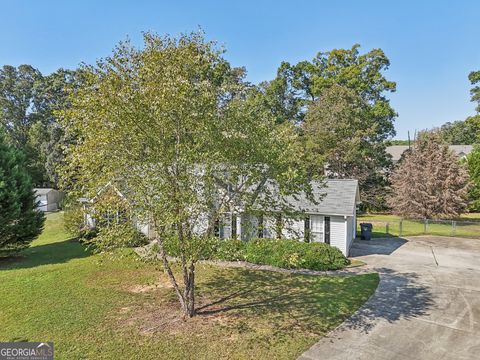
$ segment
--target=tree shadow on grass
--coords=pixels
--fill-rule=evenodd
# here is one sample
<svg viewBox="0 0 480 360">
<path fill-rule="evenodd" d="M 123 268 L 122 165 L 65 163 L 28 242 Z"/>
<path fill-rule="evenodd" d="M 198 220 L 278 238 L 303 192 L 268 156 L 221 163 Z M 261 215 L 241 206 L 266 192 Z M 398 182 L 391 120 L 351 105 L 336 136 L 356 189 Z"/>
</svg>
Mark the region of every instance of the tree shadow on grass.
<svg viewBox="0 0 480 360">
<path fill-rule="evenodd" d="M 73 259 L 84 258 L 89 256 L 92 254 L 76 239 L 69 239 L 60 242 L 50 243 L 31 247 L 23 251 L 16 256 L 0 259 L 0 271 L 5 270 L 15 269 L 30 268 L 43 265 L 65 263 Z"/>
<path fill-rule="evenodd" d="M 432 303 L 431 295 L 428 289 L 416 282 L 415 274 L 400 274 L 387 269 L 381 269 L 382 280 L 375 293 L 366 304 L 362 306 L 374 291 L 378 280 L 378 274 L 370 274 L 354 276 L 326 276 L 290 275 L 259 271 L 218 272 L 216 278 L 199 285 L 199 294 L 208 293 L 210 297 L 215 294 L 219 295 L 218 299 L 203 303 L 198 309 L 198 315 L 231 314 L 238 314 L 251 319 L 266 319 L 272 326 L 275 332 L 294 329 L 316 334 L 324 334 L 348 319 L 344 324 L 345 326 L 367 332 L 374 326 L 375 322 L 381 319 L 393 322 L 403 318 L 410 318 L 426 314 Z"/>
</svg>

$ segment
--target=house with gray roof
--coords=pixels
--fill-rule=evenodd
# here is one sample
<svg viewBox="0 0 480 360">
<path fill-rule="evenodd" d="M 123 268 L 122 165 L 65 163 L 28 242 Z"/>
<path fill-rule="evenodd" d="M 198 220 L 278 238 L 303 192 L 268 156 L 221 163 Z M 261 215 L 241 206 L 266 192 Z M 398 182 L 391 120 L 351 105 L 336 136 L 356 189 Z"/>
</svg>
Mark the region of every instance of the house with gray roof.
<svg viewBox="0 0 480 360">
<path fill-rule="evenodd" d="M 298 239 L 303 241 L 327 243 L 340 249 L 344 255 L 348 256 L 351 245 L 356 236 L 356 212 L 360 199 L 358 181 L 350 179 L 327 179 L 324 183 L 316 182 L 312 183 L 313 201 L 305 194 L 301 193 L 296 196 L 289 196 L 284 200 L 302 216 L 286 217 L 281 214 L 274 216 L 255 216 L 244 214 L 227 214 L 219 227 L 218 236 L 222 238 L 238 238 L 244 240 L 255 238 L 276 238 L 280 229 L 282 238 Z"/>
<path fill-rule="evenodd" d="M 358 181 L 350 179 L 328 179 L 323 182 L 312 182 L 312 193 L 308 195 L 304 193 L 288 196 L 282 199 L 288 209 L 292 209 L 292 214 L 286 215 L 279 210 L 273 208 L 262 212 L 270 215 L 255 215 L 244 213 L 240 208 L 234 212 L 224 213 L 221 220 L 217 222 L 215 232 L 217 236 L 224 239 L 235 238 L 245 241 L 257 238 L 276 238 L 297 239 L 301 241 L 326 243 L 341 250 L 344 255 L 348 256 L 351 245 L 356 236 L 356 210 L 360 200 Z M 82 199 L 85 215 L 85 224 L 91 228 L 95 227 L 96 222 L 92 214 L 88 211 L 88 207 L 95 201 L 96 196 L 93 200 Z M 153 230 L 150 224 L 133 219 L 136 228 L 150 238 Z M 109 183 L 96 194 L 101 194 L 106 188 L 111 187 L 122 198 L 127 198 L 113 185 Z M 275 187 L 271 184 L 270 191 L 275 192 Z M 207 226 L 207 217 L 205 217 L 205 226 Z"/>
<path fill-rule="evenodd" d="M 409 149 L 409 145 L 395 145 L 386 147 L 386 152 L 391 155 L 392 159 L 394 163 L 398 162 L 401 158 L 404 152 Z M 454 153 L 461 159 L 465 158 L 473 149 L 473 145 L 449 145 L 449 149 Z"/>
</svg>

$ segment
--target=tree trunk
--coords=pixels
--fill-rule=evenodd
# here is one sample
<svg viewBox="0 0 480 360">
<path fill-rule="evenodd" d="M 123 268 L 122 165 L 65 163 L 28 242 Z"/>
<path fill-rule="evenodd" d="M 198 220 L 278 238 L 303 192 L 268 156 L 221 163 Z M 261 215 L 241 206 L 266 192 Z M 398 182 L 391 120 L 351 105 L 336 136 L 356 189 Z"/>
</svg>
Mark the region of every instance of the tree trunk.
<svg viewBox="0 0 480 360">
<path fill-rule="evenodd" d="M 193 262 L 191 262 L 188 269 L 188 276 L 187 280 L 185 284 L 185 290 L 184 295 L 186 306 L 185 316 L 192 318 L 195 314 L 195 266 Z"/>
<path fill-rule="evenodd" d="M 163 245 L 161 238 L 157 236 L 156 240 L 159 246 L 159 250 L 165 271 L 166 271 L 170 281 L 176 293 L 184 313 L 187 313 L 187 305 L 184 297 L 176 280 L 167 258 Z"/>
<path fill-rule="evenodd" d="M 192 259 L 187 262 L 186 255 L 186 250 L 185 243 L 186 239 L 183 225 L 180 222 L 177 226 L 177 234 L 179 238 L 180 252 L 180 263 L 183 276 L 184 287 L 183 292 L 177 282 L 166 255 L 162 238 L 158 231 L 158 227 L 155 226 L 157 234 L 156 239 L 159 247 L 159 251 L 163 264 L 165 270 L 179 300 L 184 316 L 190 318 L 195 315 L 195 263 Z M 187 236 L 191 235 L 187 230 Z"/>
</svg>

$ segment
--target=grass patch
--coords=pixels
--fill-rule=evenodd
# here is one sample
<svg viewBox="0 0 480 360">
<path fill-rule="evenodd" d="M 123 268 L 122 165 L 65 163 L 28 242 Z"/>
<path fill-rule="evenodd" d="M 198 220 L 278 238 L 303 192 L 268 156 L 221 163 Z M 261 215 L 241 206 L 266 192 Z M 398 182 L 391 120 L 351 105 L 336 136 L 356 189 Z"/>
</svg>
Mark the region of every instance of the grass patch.
<svg viewBox="0 0 480 360">
<path fill-rule="evenodd" d="M 360 236 L 360 223 L 365 222 L 373 223 L 373 228 L 372 237 L 404 236 L 433 235 L 444 236 L 452 236 L 474 238 L 480 238 L 480 215 L 476 213 L 468 213 L 456 219 L 439 221 L 433 220 L 429 220 L 426 227 L 423 220 L 411 220 L 403 219 L 398 216 L 386 214 L 365 214 L 358 217 L 358 233 Z M 400 225 L 400 220 L 403 223 Z"/>
<path fill-rule="evenodd" d="M 210 266 L 199 266 L 197 272 L 197 301 L 200 314 L 191 320 L 183 321 L 180 316 L 176 299 L 159 265 L 141 262 L 131 252 L 123 252 L 122 257 L 93 255 L 85 251 L 84 247 L 64 233 L 62 213 L 48 214 L 45 231 L 20 258 L 0 262 L 0 279 L 3 294 L 0 298 L 0 341 L 54 341 L 57 359 L 101 358 L 106 359 L 129 358 L 153 359 L 164 358 L 178 359 L 201 358 L 266 358 L 293 359 L 358 309 L 373 293 L 378 283 L 378 274 L 338 277 L 307 276 L 237 269 L 226 269 Z"/>
</svg>

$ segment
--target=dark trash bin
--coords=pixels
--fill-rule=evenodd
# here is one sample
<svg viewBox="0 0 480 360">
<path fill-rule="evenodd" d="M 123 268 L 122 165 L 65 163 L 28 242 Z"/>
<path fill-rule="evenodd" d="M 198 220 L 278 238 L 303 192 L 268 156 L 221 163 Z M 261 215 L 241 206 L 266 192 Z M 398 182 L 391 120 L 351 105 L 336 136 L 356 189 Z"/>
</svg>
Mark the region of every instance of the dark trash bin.
<svg viewBox="0 0 480 360">
<path fill-rule="evenodd" d="M 361 230 L 361 240 L 370 240 L 371 238 L 373 226 L 371 223 L 362 223 L 360 224 Z"/>
</svg>

